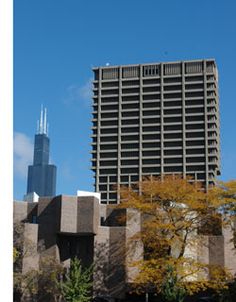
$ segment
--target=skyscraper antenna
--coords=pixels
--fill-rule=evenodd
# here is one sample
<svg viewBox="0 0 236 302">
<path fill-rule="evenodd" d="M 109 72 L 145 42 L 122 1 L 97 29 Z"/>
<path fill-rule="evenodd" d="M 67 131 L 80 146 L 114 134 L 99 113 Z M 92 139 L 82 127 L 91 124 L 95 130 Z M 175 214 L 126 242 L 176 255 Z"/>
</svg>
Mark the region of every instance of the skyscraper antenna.
<svg viewBox="0 0 236 302">
<path fill-rule="evenodd" d="M 37 121 L 37 134 L 43 134 L 48 135 L 48 131 L 47 116 L 47 107 L 43 108 L 43 105 L 41 105 L 40 120 Z"/>
<path fill-rule="evenodd" d="M 47 136 L 47 110 L 45 107 L 44 112 L 44 121 L 43 130 L 43 134 L 46 134 Z"/>
<path fill-rule="evenodd" d="M 41 103 L 40 121 L 39 128 L 39 134 L 42 134 L 43 132 L 43 106 Z"/>
</svg>

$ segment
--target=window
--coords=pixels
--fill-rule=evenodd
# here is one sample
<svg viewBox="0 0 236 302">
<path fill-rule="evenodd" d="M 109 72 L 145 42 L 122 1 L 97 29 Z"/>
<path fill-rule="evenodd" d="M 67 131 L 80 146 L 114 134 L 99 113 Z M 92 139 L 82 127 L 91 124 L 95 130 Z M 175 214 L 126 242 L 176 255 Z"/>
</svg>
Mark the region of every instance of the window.
<svg viewBox="0 0 236 302">
<path fill-rule="evenodd" d="M 146 65 L 148 66 L 144 66 L 143 69 L 143 76 L 145 77 L 158 76 L 159 74 L 159 65 Z"/>
</svg>

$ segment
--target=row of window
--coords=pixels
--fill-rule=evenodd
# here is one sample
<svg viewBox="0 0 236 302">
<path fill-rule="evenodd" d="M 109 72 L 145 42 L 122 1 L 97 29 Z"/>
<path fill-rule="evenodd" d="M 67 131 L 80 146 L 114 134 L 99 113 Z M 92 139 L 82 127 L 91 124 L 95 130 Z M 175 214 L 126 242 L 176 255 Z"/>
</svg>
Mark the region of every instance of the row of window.
<svg viewBox="0 0 236 302">
<path fill-rule="evenodd" d="M 179 109 L 181 109 L 183 105 L 186 109 L 191 110 L 201 110 L 203 109 L 205 104 L 204 99 L 199 99 L 201 100 L 187 101 L 184 104 L 184 106 L 182 101 L 173 101 L 163 102 L 163 106 L 165 110 L 166 106 L 167 108 L 172 107 L 179 107 Z M 140 110 L 140 103 L 122 103 L 121 105 L 121 109 L 124 110 L 135 109 Z M 102 105 L 100 109 L 102 111 L 100 112 L 109 111 L 114 111 L 119 110 L 119 105 L 117 102 L 116 104 Z M 161 103 L 159 100 L 158 102 L 144 103 L 141 104 L 142 108 L 145 109 L 151 108 L 152 109 L 158 109 L 161 107 Z M 215 109 L 216 105 L 215 101 L 209 100 L 208 100 L 206 104 L 211 107 Z M 94 106 L 93 108 L 94 114 L 98 110 L 97 106 Z M 171 109 L 174 110 L 178 110 L 177 108 L 175 109 Z"/>
<path fill-rule="evenodd" d="M 163 63 L 163 75 L 180 75 L 184 72 L 186 74 L 194 74 L 203 73 L 204 69 L 204 65 L 202 61 L 198 62 L 184 62 L 184 70 L 182 70 L 182 63 Z M 140 66 L 125 66 L 120 68 L 118 67 L 111 67 L 102 69 L 102 73 L 101 76 L 103 80 L 112 79 L 118 79 L 120 71 L 121 69 L 121 78 L 136 78 L 140 76 Z M 155 77 L 160 76 L 161 72 L 161 64 L 152 64 L 148 65 L 142 66 L 141 71 L 143 77 Z M 214 61 L 206 62 L 206 72 L 210 73 L 214 72 L 215 66 Z M 99 74 L 98 70 L 95 70 L 95 80 L 99 80 Z"/>
<path fill-rule="evenodd" d="M 104 95 L 115 94 L 119 93 L 118 87 L 119 89 L 119 83 L 116 83 L 112 82 L 110 83 L 104 83 L 102 86 L 101 94 Z M 139 93 L 140 91 L 139 89 L 140 85 L 138 81 L 135 83 L 123 82 L 122 87 L 122 93 Z M 172 84 L 167 83 L 169 84 L 164 84 L 163 88 L 164 92 L 167 91 L 174 91 L 178 90 L 182 91 L 183 88 L 182 83 Z M 151 92 L 160 91 L 161 87 L 161 83 L 155 83 L 155 85 L 151 85 L 147 86 L 143 85 L 142 88 L 143 93 L 147 92 Z M 203 82 L 201 83 L 193 84 L 192 82 L 191 84 L 185 83 L 184 85 L 184 89 L 187 90 L 196 90 L 200 89 L 200 90 L 204 89 L 204 85 Z M 215 83 L 207 83 L 206 89 L 215 89 L 216 87 Z M 94 94 L 98 96 L 98 91 L 94 89 Z M 127 87 L 130 86 L 129 88 L 124 88 Z M 103 85 L 106 84 L 105 86 Z"/>
<path fill-rule="evenodd" d="M 160 165 L 161 163 L 161 159 L 159 158 L 151 158 L 149 159 L 142 159 L 142 165 Z M 120 163 L 123 166 L 134 166 L 139 165 L 139 159 L 123 159 L 125 160 L 121 160 Z M 183 163 L 183 158 L 179 157 L 175 158 L 164 158 L 164 164 L 174 164 Z M 205 162 L 205 157 L 188 157 L 184 160 L 186 160 L 186 163 L 196 163 Z M 100 167 L 101 166 L 117 166 L 118 162 L 117 160 L 103 160 L 99 162 Z"/>
<path fill-rule="evenodd" d="M 183 98 L 183 93 L 181 92 L 171 92 L 171 94 L 169 90 L 169 93 L 163 93 L 163 98 L 166 99 L 181 99 Z M 152 97 L 159 100 L 161 96 L 160 89 L 156 88 L 155 90 L 152 88 L 144 88 L 142 93 L 153 93 Z M 190 92 L 186 92 L 184 93 L 184 97 L 187 98 L 204 97 L 204 91 L 192 91 Z M 125 89 L 127 90 L 122 89 L 122 94 L 139 94 L 139 88 L 133 89 L 135 88 L 131 89 Z M 118 95 L 120 91 L 116 90 L 106 90 L 102 92 L 102 97 L 107 95 Z M 207 96 L 216 96 L 216 95 L 215 91 L 207 91 Z M 142 97 L 145 101 L 145 99 L 150 99 L 150 96 L 148 95 L 143 94 Z M 94 93 L 95 97 L 96 95 L 97 97 L 98 93 L 96 90 Z M 158 93 L 159 94 L 154 94 L 154 93 Z"/>
<path fill-rule="evenodd" d="M 161 135 L 156 133 L 154 134 L 143 134 L 142 136 L 142 140 L 145 141 L 146 140 L 157 141 L 161 140 Z M 205 133 L 203 132 L 189 132 L 185 133 L 185 138 L 198 138 L 200 139 L 205 137 Z M 182 141 L 183 137 L 183 133 L 179 132 L 181 133 L 170 133 L 164 134 L 164 140 L 167 139 L 177 139 L 177 140 L 181 139 Z M 128 135 L 122 136 L 121 134 L 121 142 L 124 141 L 138 141 L 140 140 L 140 136 L 138 135 Z M 118 140 L 118 136 L 101 136 L 100 138 L 100 142 L 117 142 Z M 209 134 L 209 137 L 216 137 L 216 134 Z"/>
<path fill-rule="evenodd" d="M 116 128 L 103 128 L 105 129 L 101 129 L 101 133 L 100 140 L 110 142 L 108 141 L 116 140 L 116 138 L 118 134 L 118 129 Z M 182 127 L 176 127 L 173 129 L 167 127 L 169 126 L 165 126 L 164 133 L 164 138 L 182 138 L 183 136 Z M 149 135 L 151 139 L 159 139 L 160 137 L 159 132 L 160 134 L 160 126 L 156 126 L 151 127 L 142 127 L 142 133 L 145 135 L 145 132 L 154 132 L 154 134 L 147 134 L 146 133 L 146 138 L 144 136 L 141 138 L 145 139 L 149 139 L 148 135 Z M 198 128 L 197 129 L 196 127 L 197 131 L 185 132 L 185 136 L 186 138 L 193 137 L 204 137 L 205 135 L 203 126 Z M 127 134 L 130 133 L 139 133 L 139 127 L 130 127 L 128 128 L 121 128 L 121 135 Z M 208 131 L 208 136 L 216 136 L 217 134 L 216 130 L 214 129 L 213 129 Z M 92 134 L 96 135 L 97 131 L 94 129 Z M 113 136 L 101 136 L 104 134 L 110 134 Z M 167 133 L 167 131 L 172 131 L 169 133 Z M 178 125 L 176 126 L 180 126 L 182 125 Z"/>
<path fill-rule="evenodd" d="M 118 180 L 117 176 L 113 175 L 108 175 L 104 176 L 99 176 L 99 183 L 107 184 L 105 185 L 106 186 L 102 185 L 104 189 L 102 190 L 106 190 L 108 183 L 110 184 L 109 186 L 110 190 L 113 189 L 114 189 L 114 184 L 116 184 Z M 139 175 L 137 174 L 129 174 L 127 175 L 121 175 L 120 177 L 120 181 L 123 182 L 129 183 L 130 182 L 135 182 L 139 181 Z M 187 176 L 191 177 L 193 179 L 205 179 L 206 177 L 206 173 L 201 172 L 197 172 L 195 173 L 187 173 Z M 160 177 L 160 175 L 156 170 L 156 172 L 149 174 L 153 177 Z M 214 177 L 214 173 L 210 172 L 208 174 L 209 179 L 210 178 Z M 145 175 L 144 179 L 146 177 Z"/>
<path fill-rule="evenodd" d="M 163 167 L 164 173 L 173 173 L 177 172 L 179 173 L 183 173 L 183 166 L 181 165 L 179 166 L 175 165 L 173 166 L 165 166 Z M 185 167 L 187 173 L 188 172 L 203 172 L 207 169 L 205 165 L 190 165 Z M 157 166 L 153 167 L 142 167 L 142 173 L 148 173 L 150 174 L 161 173 L 161 168 L 160 166 Z M 121 166 L 120 170 L 121 174 L 139 174 L 139 168 L 132 167 L 122 168 Z M 99 171 L 99 175 L 107 175 L 112 174 L 116 175 L 117 173 L 117 169 L 113 168 L 100 168 Z M 209 164 L 208 169 L 214 171 L 216 166 L 210 165 Z"/>
<path fill-rule="evenodd" d="M 197 122 L 195 123 L 205 122 L 205 119 L 203 114 L 199 115 L 191 115 L 185 116 L 185 121 L 186 123 Z M 175 116 L 171 117 L 164 117 L 162 121 L 166 124 L 182 124 L 183 120 L 182 116 Z M 153 125 L 157 126 L 161 124 L 161 119 L 157 117 L 151 117 L 147 118 L 143 118 L 142 120 L 142 124 L 145 125 Z M 129 119 L 125 119 L 121 120 L 121 125 L 132 125 L 136 126 L 139 125 L 139 120 L 138 118 L 137 120 L 135 116 L 130 116 Z M 101 126 L 118 126 L 118 118 L 115 116 L 110 117 L 115 119 L 111 120 L 102 120 L 101 122 Z M 208 122 L 211 123 L 215 122 L 216 125 L 217 115 L 214 113 L 208 113 L 207 118 Z M 94 123 L 94 126 L 96 126 L 96 123 Z"/>
<path fill-rule="evenodd" d="M 142 105 L 143 107 L 148 106 L 147 103 L 150 106 L 156 107 L 160 107 L 161 103 L 160 95 L 156 95 L 152 94 L 154 95 L 143 95 L 142 101 Z M 128 104 L 132 106 L 141 104 L 140 103 L 140 101 L 139 96 L 125 96 L 127 97 L 122 97 L 122 104 Z M 184 105 L 186 106 L 190 106 L 201 105 L 205 104 L 205 100 L 202 96 L 201 98 L 187 99 L 184 100 Z M 183 98 L 180 98 L 176 99 L 168 99 L 163 100 L 163 105 L 166 106 L 182 106 L 183 102 Z M 118 105 L 119 103 L 119 98 L 113 97 L 115 98 L 102 98 L 101 101 L 102 106 L 107 105 Z M 206 100 L 207 105 L 208 104 L 216 104 L 216 100 L 215 96 L 211 97 L 208 96 Z M 97 111 L 97 102 L 95 102 L 94 105 L 94 111 Z"/>
<path fill-rule="evenodd" d="M 130 103 L 128 104 L 122 104 L 121 107 L 122 110 L 128 110 L 133 109 L 140 110 L 140 104 L 138 103 Z M 198 103 L 196 102 L 188 105 L 186 104 L 184 105 L 186 109 L 200 109 L 204 107 L 204 101 L 202 100 Z M 151 108 L 152 110 L 157 109 L 158 109 L 161 107 L 161 103 L 159 102 L 155 102 L 157 103 L 143 103 L 142 106 L 143 109 L 147 109 Z M 101 106 L 101 112 L 108 111 L 114 111 L 119 110 L 119 105 L 117 104 L 111 104 L 113 105 L 109 105 Z M 180 110 L 182 107 L 182 102 L 172 102 L 174 103 L 168 102 L 164 102 L 163 106 L 164 108 L 175 107 L 179 107 Z M 94 113 L 97 112 L 97 107 L 94 107 Z M 214 109 L 214 103 L 208 103 L 213 105 L 212 106 Z M 191 106 L 195 106 L 192 108 L 187 108 Z M 175 109 L 171 109 L 174 110 L 178 110 L 177 108 Z"/>
<path fill-rule="evenodd" d="M 203 84 L 197 84 L 195 85 L 185 85 L 185 91 L 192 90 L 189 93 L 190 96 L 195 93 L 199 93 L 199 96 L 202 96 L 201 92 L 204 88 Z M 183 85 L 172 85 L 170 86 L 165 86 L 163 87 L 164 93 L 167 92 L 174 92 L 178 91 L 182 92 L 183 87 L 181 86 Z M 140 93 L 140 89 L 141 88 L 137 87 L 136 88 L 132 87 L 133 88 L 122 88 L 121 91 L 122 94 L 131 94 Z M 158 86 L 149 86 L 147 87 L 143 87 L 142 90 L 143 93 L 154 92 L 160 92 L 162 87 Z M 116 88 L 112 88 L 114 89 L 110 89 L 102 90 L 101 93 L 102 96 L 119 94 L 119 90 Z M 208 84 L 206 89 L 214 90 L 216 87 L 212 84 Z M 97 96 L 99 92 L 95 90 L 93 95 Z M 201 90 L 196 92 L 195 90 Z"/>
<path fill-rule="evenodd" d="M 186 156 L 193 155 L 205 155 L 205 149 L 203 148 L 195 148 L 193 149 L 187 149 L 185 150 L 186 154 Z M 142 151 L 142 153 L 141 153 L 143 157 L 158 157 L 162 154 L 160 149 L 156 150 L 150 150 Z M 175 150 L 171 149 L 167 149 L 163 151 L 164 156 L 173 156 L 171 155 L 179 156 L 183 154 L 183 153 L 182 149 L 177 149 Z M 139 151 L 123 151 L 125 152 L 121 152 L 121 158 L 126 158 L 130 157 L 133 158 L 137 157 L 137 159 L 140 155 Z M 100 158 L 102 159 L 111 158 L 117 158 L 118 154 L 118 152 L 101 152 L 100 154 Z M 210 155 L 209 159 L 217 156 L 217 152 L 210 152 L 209 155 Z M 93 159 L 94 159 L 98 158 L 97 157 L 95 153 L 93 155 Z"/>
<path fill-rule="evenodd" d="M 161 142 L 159 141 L 153 141 L 150 139 L 151 142 L 146 142 L 148 143 L 143 142 L 142 144 L 142 148 L 160 148 L 161 146 Z M 185 143 L 186 146 L 204 146 L 205 144 L 205 140 L 197 139 L 195 140 L 186 140 Z M 182 147 L 183 145 L 182 138 L 181 140 L 175 141 L 164 141 L 164 147 Z M 121 149 L 134 149 L 139 148 L 139 143 L 125 144 L 121 144 Z M 100 150 L 118 149 L 117 148 L 117 144 L 101 144 L 100 146 Z M 136 138 L 135 138 L 131 137 L 133 138 L 128 138 L 121 140 L 124 141 L 137 141 L 140 139 Z M 217 141 L 215 139 L 213 140 L 211 139 L 207 141 L 210 146 L 212 144 Z"/>
<path fill-rule="evenodd" d="M 137 116 L 141 115 L 140 114 L 140 112 L 138 108 L 136 108 L 132 110 L 134 111 L 122 111 L 121 114 L 122 117 Z M 151 110 L 143 110 L 142 113 L 143 116 L 160 116 L 161 114 L 161 110 L 155 110 L 154 108 Z M 179 109 L 164 109 L 163 112 L 164 115 L 182 115 L 182 110 L 181 108 Z M 204 113 L 204 107 L 197 107 L 195 108 L 186 108 L 185 110 L 185 114 L 198 113 Z M 101 118 L 104 119 L 114 117 L 118 117 L 118 112 L 110 112 L 108 113 L 101 113 Z M 207 112 L 210 113 L 210 112 L 215 113 L 215 109 L 213 108 L 208 108 Z M 96 116 L 98 115 L 94 114 L 94 118 L 98 117 Z"/>
<path fill-rule="evenodd" d="M 195 124 L 186 124 L 185 126 L 185 130 L 198 130 L 198 131 L 206 129 L 204 123 L 197 123 Z M 172 131 L 183 130 L 183 125 L 181 124 L 177 124 L 175 125 L 164 125 L 164 131 Z M 160 125 L 154 125 L 150 126 L 143 126 L 142 129 L 143 132 L 157 132 L 161 130 L 161 129 Z M 133 125 L 135 126 L 124 127 L 125 124 L 122 125 L 124 126 L 120 128 L 122 133 L 135 132 L 139 129 L 139 126 Z M 101 133 L 103 134 L 107 134 L 118 133 L 118 128 L 116 127 L 114 128 L 101 128 Z M 213 125 L 212 127 L 212 124 L 208 124 L 208 129 L 215 129 L 217 128 Z M 95 129 L 93 129 L 93 134 L 97 134 L 97 130 Z"/>
<path fill-rule="evenodd" d="M 205 140 L 201 140 L 197 139 L 195 140 L 189 140 L 185 141 L 185 146 L 188 147 L 200 147 L 205 146 Z M 178 140 L 180 141 L 165 141 L 164 144 L 164 148 L 172 148 L 176 147 L 178 148 L 182 148 L 183 146 L 182 140 Z M 160 141 L 155 141 L 157 142 L 143 142 L 142 144 L 142 148 L 147 149 L 152 149 L 150 148 L 158 149 L 162 146 L 161 145 Z M 139 143 L 121 143 L 121 150 L 122 150 L 133 149 L 131 150 L 139 149 L 140 146 Z M 102 144 L 100 145 L 100 149 L 101 151 L 106 150 L 116 150 L 118 149 L 118 145 L 113 143 L 114 144 Z M 218 146 L 218 142 L 214 139 L 208 139 L 208 148 L 215 148 Z M 96 145 L 93 145 L 93 150 L 97 149 Z"/>
<path fill-rule="evenodd" d="M 200 85 L 197 83 L 201 82 L 201 86 L 205 78 L 203 76 L 186 76 L 184 79 L 186 85 Z M 180 85 L 182 82 L 182 77 L 178 76 L 180 77 L 171 77 L 163 78 L 163 83 L 166 84 L 172 84 L 174 85 L 176 83 Z M 116 81 L 111 81 L 105 82 L 107 81 L 102 81 L 101 84 L 102 88 L 110 88 L 115 87 L 115 88 L 119 86 L 119 82 L 118 80 Z M 142 85 L 143 83 L 144 87 L 146 85 L 157 85 L 161 83 L 160 78 L 153 78 L 151 79 L 143 79 Z M 137 80 L 123 80 L 122 83 L 122 87 L 127 86 L 139 86 L 141 81 Z M 207 84 L 213 83 L 217 80 L 216 79 L 214 75 L 207 75 Z M 98 87 L 98 83 L 94 82 L 94 88 L 97 89 Z M 190 84 L 186 84 L 190 82 L 192 83 Z M 194 84 L 194 82 L 196 83 L 198 84 Z"/>
</svg>

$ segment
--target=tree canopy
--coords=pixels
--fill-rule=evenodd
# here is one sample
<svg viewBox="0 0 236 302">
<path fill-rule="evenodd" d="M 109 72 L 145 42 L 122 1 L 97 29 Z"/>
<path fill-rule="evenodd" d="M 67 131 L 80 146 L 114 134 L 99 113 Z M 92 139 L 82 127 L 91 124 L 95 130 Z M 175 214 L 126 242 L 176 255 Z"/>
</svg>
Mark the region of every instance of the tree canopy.
<svg viewBox="0 0 236 302">
<path fill-rule="evenodd" d="M 178 294 L 183 297 L 183 293 L 188 294 L 192 294 L 204 289 L 211 288 L 217 290 L 227 287 L 227 282 L 232 279 L 232 276 L 226 268 L 216 264 L 210 264 L 203 261 L 198 257 L 199 247 L 204 244 L 203 236 L 208 235 L 217 235 L 221 234 L 221 228 L 232 226 L 235 218 L 236 190 L 236 181 L 232 181 L 225 183 L 221 182 L 216 186 L 211 188 L 206 192 L 202 186 L 196 182 L 190 182 L 190 179 L 184 179 L 180 176 L 171 175 L 160 178 L 148 178 L 139 183 L 131 188 L 123 187 L 120 188 L 121 202 L 120 208 L 132 208 L 138 210 L 142 216 L 142 226 L 141 231 L 132 238 L 141 241 L 143 245 L 143 258 L 132 263 L 133 266 L 138 267 L 139 271 L 134 281 L 134 285 L 138 291 L 146 290 L 151 287 L 154 291 L 159 292 L 170 291 L 170 285 L 174 290 L 178 289 Z M 169 301 L 182 301 L 181 299 L 177 300 L 166 300 Z"/>
</svg>

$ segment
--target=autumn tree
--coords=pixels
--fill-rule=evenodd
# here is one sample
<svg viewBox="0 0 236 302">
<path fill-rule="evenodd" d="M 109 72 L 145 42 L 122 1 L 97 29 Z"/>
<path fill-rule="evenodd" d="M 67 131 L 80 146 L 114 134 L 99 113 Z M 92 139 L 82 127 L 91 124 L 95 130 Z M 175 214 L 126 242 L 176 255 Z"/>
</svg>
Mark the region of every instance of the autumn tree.
<svg viewBox="0 0 236 302">
<path fill-rule="evenodd" d="M 142 215 L 142 227 L 140 232 L 135 235 L 132 239 L 139 240 L 143 243 L 143 258 L 132 263 L 133 266 L 137 267 L 139 272 L 135 278 L 134 282 L 136 290 L 141 291 L 146 291 L 151 288 L 154 292 L 161 293 L 166 301 L 182 301 L 186 295 L 195 293 L 199 291 L 209 289 L 219 290 L 227 287 L 227 282 L 233 278 L 226 268 L 216 265 L 211 265 L 200 260 L 198 256 L 198 250 L 202 243 L 202 235 L 218 235 L 222 226 L 229 224 L 235 209 L 236 194 L 236 180 L 229 183 L 222 183 L 206 192 L 200 184 L 195 182 L 191 184 L 190 179 L 183 179 L 182 177 L 173 175 L 160 178 L 148 178 L 132 188 L 120 187 L 121 203 L 120 208 L 132 208 L 137 210 Z"/>
</svg>

